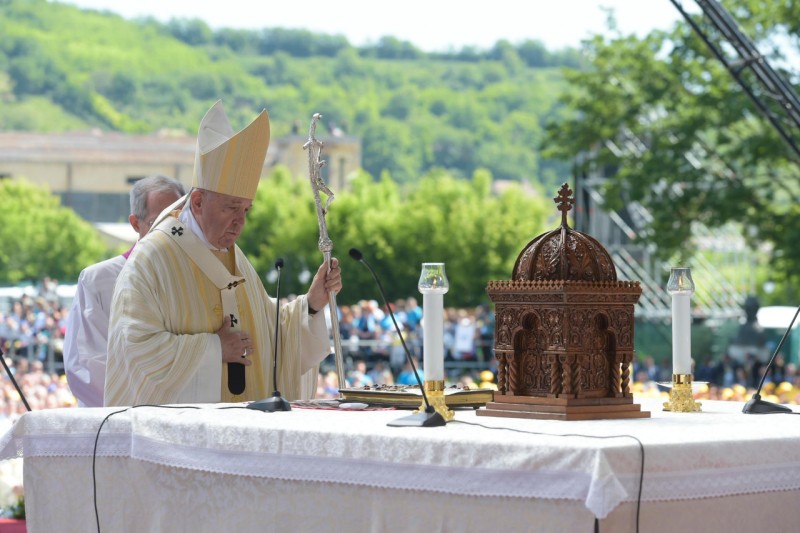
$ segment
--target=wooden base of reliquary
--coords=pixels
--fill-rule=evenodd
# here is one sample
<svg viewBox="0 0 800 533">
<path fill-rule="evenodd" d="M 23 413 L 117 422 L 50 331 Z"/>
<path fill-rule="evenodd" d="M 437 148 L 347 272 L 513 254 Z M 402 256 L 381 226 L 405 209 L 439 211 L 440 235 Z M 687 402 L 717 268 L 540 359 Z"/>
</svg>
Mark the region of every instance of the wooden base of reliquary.
<svg viewBox="0 0 800 533">
<path fill-rule="evenodd" d="M 525 396 L 504 395 L 495 393 L 493 400 L 475 413 L 479 416 L 555 420 L 588 420 L 634 418 L 650 418 L 650 412 L 641 410 L 641 406 L 633 402 L 632 397 L 612 398 L 552 398 Z"/>
</svg>

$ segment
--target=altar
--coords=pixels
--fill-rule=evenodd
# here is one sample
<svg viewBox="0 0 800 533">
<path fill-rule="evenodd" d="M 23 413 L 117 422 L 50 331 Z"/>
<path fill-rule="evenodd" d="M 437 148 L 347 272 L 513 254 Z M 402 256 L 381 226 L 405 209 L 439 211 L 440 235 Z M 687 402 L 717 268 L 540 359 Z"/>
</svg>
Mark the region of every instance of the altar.
<svg viewBox="0 0 800 533">
<path fill-rule="evenodd" d="M 800 521 L 800 422 L 791 415 L 743 415 L 741 403 L 705 401 L 702 413 L 664 413 L 658 400 L 636 399 L 652 418 L 579 421 L 534 420 L 478 417 L 472 409 L 456 411 L 455 420 L 440 428 L 396 428 L 385 424 L 407 413 L 395 410 L 350 411 L 294 408 L 291 412 L 266 413 L 228 404 L 190 406 L 43 410 L 24 414 L 0 442 L 0 458 L 23 457 L 28 532 L 254 531 L 564 531 L 593 532 L 596 519 L 602 532 L 670 532 L 745 531 L 777 528 L 792 531 Z"/>
</svg>

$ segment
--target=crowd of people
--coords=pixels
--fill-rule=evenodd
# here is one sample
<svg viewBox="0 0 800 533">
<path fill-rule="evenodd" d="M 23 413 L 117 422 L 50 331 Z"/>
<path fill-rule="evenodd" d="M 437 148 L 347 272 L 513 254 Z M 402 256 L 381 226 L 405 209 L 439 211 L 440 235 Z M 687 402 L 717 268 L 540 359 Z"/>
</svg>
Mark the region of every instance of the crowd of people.
<svg viewBox="0 0 800 533">
<path fill-rule="evenodd" d="M 58 281 L 50 278 L 44 278 L 40 283 L 25 290 L 20 297 L 3 302 L 5 307 L 0 307 L 0 348 L 3 354 L 5 365 L 14 376 L 24 396 L 32 410 L 76 406 L 76 401 L 68 386 L 61 362 L 66 319 L 68 311 L 57 292 Z M 12 422 L 27 410 L 19 392 L 3 370 L 0 391 L 0 420 Z"/>
<path fill-rule="evenodd" d="M 69 308 L 57 294 L 58 281 L 46 277 L 17 298 L 4 301 L 0 311 L 0 346 L 6 360 L 32 410 L 78 405 L 65 379 L 61 352 Z M 377 385 L 415 385 L 416 381 L 389 313 L 375 301 L 362 301 L 356 304 L 340 306 L 338 317 L 347 382 L 344 386 L 352 388 Z M 444 330 L 445 366 L 449 383 L 472 388 L 490 388 L 496 385 L 496 361 L 493 356 L 494 313 L 487 305 L 471 309 L 446 308 Z M 699 399 L 747 401 L 758 385 L 766 364 L 751 353 L 739 362 L 728 354 L 717 360 L 706 359 L 695 367 L 693 379 L 701 384 L 695 389 Z M 395 317 L 420 374 L 424 380 L 424 361 L 422 355 L 422 308 L 414 296 L 390 303 Z M 795 363 L 787 362 L 780 353 L 765 379 L 762 395 L 777 403 L 800 404 L 800 377 Z M 659 384 L 671 379 L 670 360 L 664 360 L 659 366 L 652 356 L 639 357 L 634 366 L 632 390 L 638 395 L 664 395 L 667 389 Z M 27 410 L 17 390 L 3 371 L 0 381 L 0 420 L 13 421 Z M 321 364 L 317 390 L 317 398 L 336 398 L 339 386 L 332 355 Z"/>
<path fill-rule="evenodd" d="M 20 289 L 20 297 L 8 298 L 5 303 L 8 309 L 0 313 L 0 350 L 8 357 L 15 359 L 22 357 L 29 360 L 52 361 L 56 354 L 62 350 L 64 326 L 66 311 L 58 294 L 58 281 L 45 276 L 41 282 L 24 290 Z"/>
<path fill-rule="evenodd" d="M 398 326 L 394 326 L 389 309 L 381 306 L 374 300 L 363 300 L 354 305 L 339 307 L 338 319 L 342 349 L 351 360 L 362 360 L 372 367 L 373 363 L 380 362 L 382 367 L 387 365 L 394 376 L 399 376 L 407 364 L 407 358 L 397 331 L 399 329 L 413 357 L 418 361 L 422 359 L 422 322 L 423 310 L 415 297 L 408 297 L 389 304 Z M 489 363 L 492 357 L 492 347 L 494 332 L 494 315 L 487 305 L 471 309 L 461 309 L 449 308 L 445 310 L 443 336 L 445 361 L 452 367 L 470 368 Z M 365 376 L 360 375 L 355 368 L 352 380 L 363 381 Z"/>
</svg>

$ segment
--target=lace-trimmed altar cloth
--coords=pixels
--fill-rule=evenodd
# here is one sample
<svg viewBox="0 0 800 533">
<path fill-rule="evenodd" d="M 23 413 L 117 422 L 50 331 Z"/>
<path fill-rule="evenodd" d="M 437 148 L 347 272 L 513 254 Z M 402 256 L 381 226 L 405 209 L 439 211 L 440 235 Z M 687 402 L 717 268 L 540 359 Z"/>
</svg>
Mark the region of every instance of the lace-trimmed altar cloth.
<svg viewBox="0 0 800 533">
<path fill-rule="evenodd" d="M 741 414 L 742 403 L 705 401 L 701 413 L 663 413 L 660 402 L 642 398 L 643 408 L 652 411 L 652 419 L 561 421 L 477 418 L 473 411 L 457 411 L 456 420 L 517 430 L 494 430 L 453 422 L 442 428 L 387 428 L 386 423 L 404 414 L 397 411 L 371 411 L 367 412 L 299 410 L 277 414 L 243 409 L 220 409 L 221 405 L 201 405 L 200 409 L 140 407 L 112 416 L 102 429 L 97 447 L 97 455 L 123 457 L 181 469 L 282 480 L 346 484 L 387 489 L 419 490 L 458 495 L 569 500 L 581 502 L 597 517 L 603 519 L 621 503 L 637 501 L 641 455 L 637 441 L 624 435 L 636 436 L 646 448 L 642 501 L 670 501 L 800 489 L 800 420 L 790 415 L 757 416 Z M 91 457 L 100 422 L 117 408 L 73 409 L 28 412 L 0 439 L 0 459 L 16 457 Z"/>
</svg>

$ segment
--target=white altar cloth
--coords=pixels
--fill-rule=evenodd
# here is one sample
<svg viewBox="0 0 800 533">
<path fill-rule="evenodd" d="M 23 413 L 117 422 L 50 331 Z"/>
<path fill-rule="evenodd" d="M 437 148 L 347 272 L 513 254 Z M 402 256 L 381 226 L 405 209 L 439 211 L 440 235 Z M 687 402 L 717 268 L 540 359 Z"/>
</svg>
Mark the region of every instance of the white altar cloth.
<svg viewBox="0 0 800 533">
<path fill-rule="evenodd" d="M 506 527 L 536 522 L 546 531 L 548 520 L 577 520 L 583 527 L 592 516 L 603 520 L 613 513 L 628 525 L 639 496 L 642 453 L 639 442 L 644 446 L 644 478 L 641 488 L 641 506 L 661 502 L 663 510 L 672 508 L 666 501 L 697 507 L 698 500 L 741 502 L 744 495 L 781 493 L 791 501 L 800 502 L 800 420 L 790 415 L 743 415 L 740 403 L 706 401 L 700 413 L 664 413 L 660 402 L 642 399 L 643 407 L 653 418 L 572 422 L 478 417 L 471 411 L 457 411 L 456 420 L 441 428 L 394 428 L 385 423 L 407 413 L 400 411 L 342 411 L 295 409 L 290 412 L 266 413 L 217 405 L 176 408 L 140 407 L 111 416 L 97 436 L 102 419 L 121 408 L 63 409 L 26 413 L 0 441 L 0 458 L 25 456 L 25 486 L 29 525 L 42 532 L 56 524 L 61 531 L 82 531 L 94 522 L 91 469 L 96 439 L 98 505 L 106 531 L 134 531 L 130 511 L 111 511 L 112 501 L 136 502 L 154 513 L 159 501 L 175 498 L 206 483 L 208 492 L 194 497 L 212 506 L 219 499 L 230 506 L 242 493 L 233 496 L 224 488 L 229 482 L 235 491 L 249 486 L 257 494 L 265 484 L 281 493 L 298 493 L 287 519 L 296 520 L 332 492 L 352 516 L 356 530 L 375 531 L 375 510 L 358 517 L 359 503 L 382 494 L 371 506 L 415 505 L 420 493 L 438 495 L 443 505 L 473 507 L 460 509 L 474 524 L 493 509 Z M 157 523 L 160 530 L 169 519 L 186 527 L 194 512 L 183 517 L 168 505 Z M 63 517 L 54 522 L 54 510 L 67 509 L 76 522 L 73 530 Z M 512 517 L 503 510 L 536 510 L 529 518 Z M 563 515 L 578 510 L 576 515 L 541 518 L 545 508 Z M 253 524 L 276 519 L 273 512 L 253 518 Z M 788 518 L 797 521 L 800 511 L 787 509 Z M 54 503 L 53 484 L 57 488 L 59 503 Z M 775 516 L 766 516 L 763 523 L 774 523 Z"/>
</svg>

